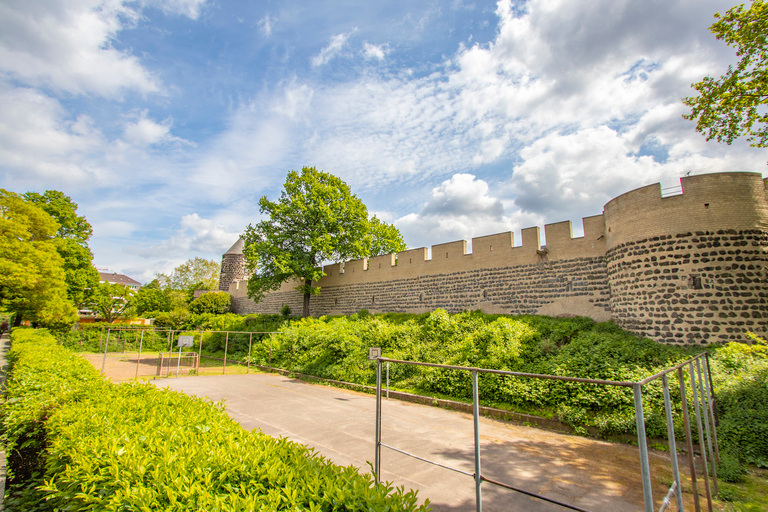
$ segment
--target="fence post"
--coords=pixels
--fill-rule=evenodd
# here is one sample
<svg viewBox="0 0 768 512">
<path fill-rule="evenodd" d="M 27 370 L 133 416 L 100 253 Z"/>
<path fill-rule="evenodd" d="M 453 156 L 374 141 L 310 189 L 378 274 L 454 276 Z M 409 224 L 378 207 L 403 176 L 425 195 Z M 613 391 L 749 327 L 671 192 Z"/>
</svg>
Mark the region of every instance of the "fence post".
<svg viewBox="0 0 768 512">
<path fill-rule="evenodd" d="M 702 406 L 704 409 L 703 414 L 703 418 L 707 440 L 707 447 L 709 455 L 709 459 L 712 465 L 712 481 L 715 497 L 719 492 L 718 488 L 716 464 L 713 448 L 713 443 L 708 411 L 709 407 L 705 391 L 705 386 L 703 378 L 702 380 L 701 358 L 698 358 L 696 362 L 699 386 L 699 390 Z M 703 453 L 704 448 L 702 445 L 701 449 Z"/>
<path fill-rule="evenodd" d="M 711 417 L 712 430 L 715 453 L 715 462 L 719 464 L 720 460 L 719 448 L 716 427 L 716 420 L 714 398 L 714 393 L 709 361 L 709 353 L 705 353 L 706 356 L 703 362 L 703 368 L 705 375 L 705 381 L 709 407 L 709 413 Z"/>
<path fill-rule="evenodd" d="M 135 378 L 138 378 L 138 374 L 143 343 L 143 339 L 144 331 L 142 330 L 140 339 L 140 343 L 138 353 L 137 360 L 136 373 Z"/>
<path fill-rule="evenodd" d="M 688 409 L 686 394 L 686 389 L 682 366 L 678 371 L 679 386 L 681 394 L 682 409 L 686 436 L 686 441 L 688 456 L 690 474 L 692 486 L 692 491 L 694 502 L 695 512 L 701 511 L 695 466 L 692 437 Z"/>
<path fill-rule="evenodd" d="M 251 359 L 252 339 L 253 333 L 249 333 L 249 348 L 248 353 L 247 368 L 247 372 L 245 373 L 249 374 L 250 365 Z"/>
<path fill-rule="evenodd" d="M 705 490 L 707 501 L 707 507 L 709 512 L 712 512 L 712 501 L 709 478 L 708 458 L 707 456 L 702 425 L 698 391 L 698 386 L 694 370 L 693 362 L 688 364 L 691 380 L 691 386 L 693 394 L 694 408 L 696 416 L 699 443 L 704 469 L 703 476 L 704 474 Z"/>
<path fill-rule="evenodd" d="M 390 364 L 388 361 L 386 364 L 386 395 L 387 401 L 389 398 L 389 393 L 390 373 L 389 375 Z"/>
<path fill-rule="evenodd" d="M 271 370 L 272 368 L 272 360 L 273 340 L 273 334 L 270 333 L 270 345 L 269 362 L 269 366 Z"/>
<path fill-rule="evenodd" d="M 377 358 L 376 385 L 376 401 L 375 446 L 375 452 L 374 471 L 375 483 L 378 485 L 380 481 L 380 470 L 381 438 L 381 375 L 381 362 L 380 358 Z"/>
<path fill-rule="evenodd" d="M 196 370 L 195 375 L 199 377 L 200 371 L 199 373 L 201 355 L 202 351 L 203 341 L 203 331 L 200 331 L 200 342 L 198 354 L 198 358 L 196 364 Z"/>
<path fill-rule="evenodd" d="M 225 345 L 225 349 L 223 365 L 223 369 L 222 374 L 225 374 L 226 368 L 227 357 L 228 347 L 228 343 L 229 331 L 226 332 Z"/>
<path fill-rule="evenodd" d="M 108 346 L 109 341 L 110 329 L 108 329 L 107 332 L 106 342 L 105 344 L 103 358 L 101 372 L 102 376 L 104 373 L 106 357 Z"/>
<path fill-rule="evenodd" d="M 472 372 L 473 398 L 473 410 L 474 436 L 475 480 L 476 508 L 477 512 L 482 512 L 482 507 L 481 487 L 482 481 L 481 471 L 480 448 L 479 425 L 479 397 L 478 372 L 474 369 Z"/>
<path fill-rule="evenodd" d="M 664 400 L 668 434 L 669 446 L 674 480 L 676 487 L 676 499 L 678 512 L 683 510 L 682 493 L 678 461 L 678 455 L 676 447 L 675 430 L 672 416 L 671 403 L 667 374 L 665 373 L 662 377 Z"/>
<path fill-rule="evenodd" d="M 646 435 L 642 399 L 642 386 L 636 383 L 632 385 L 633 391 L 636 417 L 638 444 L 640 455 L 641 469 L 645 507 L 646 512 L 654 512 L 654 508 L 652 494 L 650 470 L 648 455 Z"/>
</svg>

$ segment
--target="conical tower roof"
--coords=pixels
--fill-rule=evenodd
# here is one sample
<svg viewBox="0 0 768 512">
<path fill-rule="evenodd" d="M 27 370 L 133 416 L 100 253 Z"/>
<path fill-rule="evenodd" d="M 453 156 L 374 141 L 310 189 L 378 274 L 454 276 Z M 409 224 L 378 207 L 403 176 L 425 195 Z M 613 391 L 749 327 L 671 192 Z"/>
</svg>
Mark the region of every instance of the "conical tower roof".
<svg viewBox="0 0 768 512">
<path fill-rule="evenodd" d="M 225 255 L 243 255 L 244 240 L 241 236 L 231 247 L 228 251 L 226 251 Z"/>
</svg>

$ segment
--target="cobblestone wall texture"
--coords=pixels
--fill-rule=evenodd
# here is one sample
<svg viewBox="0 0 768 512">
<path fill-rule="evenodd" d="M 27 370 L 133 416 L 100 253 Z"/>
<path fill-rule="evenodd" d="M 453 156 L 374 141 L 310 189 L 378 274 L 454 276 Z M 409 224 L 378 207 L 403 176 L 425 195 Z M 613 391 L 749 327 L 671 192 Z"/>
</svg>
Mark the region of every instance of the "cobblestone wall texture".
<svg viewBox="0 0 768 512">
<path fill-rule="evenodd" d="M 620 195 L 605 205 L 603 214 L 583 219 L 584 237 L 573 238 L 571 222 L 545 225 L 546 246 L 540 246 L 540 228 L 522 229 L 522 245 L 515 246 L 513 233 L 508 232 L 472 239 L 472 252 L 468 254 L 465 240 L 432 246 L 430 259 L 426 248 L 327 266 L 326 275 L 319 283 L 322 293 L 311 298 L 311 315 L 348 314 L 364 309 L 373 312 L 423 312 L 441 308 L 454 312 L 477 308 L 489 313 L 567 315 L 589 316 L 601 322 L 612 318 L 622 327 L 645 337 L 672 343 L 709 343 L 743 338 L 744 330 L 768 336 L 768 286 L 768 199 L 765 182 L 758 173 L 720 173 L 681 178 L 682 194 L 662 198 L 658 183 Z M 257 304 L 247 297 L 240 242 L 224 255 L 220 288 L 232 293 L 234 309 L 240 313 L 277 313 L 285 303 L 297 314 L 302 308 L 302 297 L 289 282 Z"/>
</svg>

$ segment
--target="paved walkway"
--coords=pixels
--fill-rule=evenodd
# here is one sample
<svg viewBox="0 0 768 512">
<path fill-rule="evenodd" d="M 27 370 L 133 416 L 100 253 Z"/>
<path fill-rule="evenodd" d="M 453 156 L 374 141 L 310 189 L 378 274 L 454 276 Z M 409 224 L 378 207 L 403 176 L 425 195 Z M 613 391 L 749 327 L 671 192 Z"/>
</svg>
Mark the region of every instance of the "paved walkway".
<svg viewBox="0 0 768 512">
<path fill-rule="evenodd" d="M 225 399 L 228 414 L 248 429 L 259 428 L 272 437 L 283 436 L 312 447 L 339 465 L 353 465 L 367 472 L 374 459 L 375 398 L 371 395 L 299 381 L 278 375 L 261 373 L 246 375 L 187 377 L 153 381 L 156 385 L 215 400 Z M 638 449 L 632 446 L 608 443 L 480 418 L 482 473 L 485 477 L 593 511 L 624 511 L 643 510 Z M 473 421 L 469 414 L 392 400 L 383 400 L 382 442 L 413 454 L 473 473 Z M 382 479 L 417 490 L 422 499 L 429 498 L 435 510 L 454 512 L 475 510 L 474 483 L 471 477 L 434 466 L 382 448 Z M 484 511 L 559 511 L 563 508 L 485 483 L 482 487 Z M 671 480 L 668 459 L 665 454 L 652 452 L 654 496 L 658 508 Z"/>
</svg>

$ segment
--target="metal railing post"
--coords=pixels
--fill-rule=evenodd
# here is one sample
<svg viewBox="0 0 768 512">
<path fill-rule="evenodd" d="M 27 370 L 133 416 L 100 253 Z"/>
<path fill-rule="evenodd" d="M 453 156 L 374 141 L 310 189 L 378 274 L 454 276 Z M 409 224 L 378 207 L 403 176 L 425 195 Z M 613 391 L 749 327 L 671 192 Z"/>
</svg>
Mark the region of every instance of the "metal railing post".
<svg viewBox="0 0 768 512">
<path fill-rule="evenodd" d="M 390 367 L 390 363 L 388 361 L 386 364 L 386 395 L 387 401 L 389 398 L 389 389 L 390 375 L 389 371 Z"/>
<path fill-rule="evenodd" d="M 683 370 L 682 367 L 678 369 L 678 376 L 681 395 L 682 408 L 686 438 L 686 443 L 691 481 L 695 512 L 700 512 L 701 510 L 694 459 L 692 435 L 691 430 L 689 416 Z"/>
<path fill-rule="evenodd" d="M 269 360 L 269 364 L 270 370 L 272 367 L 272 361 L 273 341 L 273 334 L 270 334 L 270 347 Z"/>
<path fill-rule="evenodd" d="M 196 371 L 195 375 L 199 377 L 200 371 L 200 363 L 202 350 L 203 342 L 203 331 L 200 331 L 200 342 L 197 361 L 196 364 Z"/>
<path fill-rule="evenodd" d="M 474 369 L 472 373 L 473 399 L 473 413 L 474 435 L 474 443 L 475 473 L 474 477 L 475 481 L 476 507 L 477 512 L 481 512 L 482 508 L 481 485 L 482 481 L 481 470 L 480 447 L 479 422 L 479 397 L 478 372 Z"/>
<path fill-rule="evenodd" d="M 694 409 L 696 417 L 699 443 L 704 469 L 703 473 L 705 485 L 705 492 L 707 500 L 707 507 L 709 512 L 712 512 L 712 498 L 710 486 L 708 460 L 704 438 L 704 433 L 702 423 L 700 406 L 699 401 L 698 386 L 695 374 L 693 362 L 688 364 L 691 380 L 691 387 L 693 394 Z"/>
<path fill-rule="evenodd" d="M 247 372 L 245 373 L 249 374 L 250 364 L 251 360 L 252 340 L 253 333 L 250 333 L 249 338 L 249 348 L 248 353 L 247 368 Z"/>
<path fill-rule="evenodd" d="M 716 427 L 716 422 L 714 398 L 714 393 L 711 373 L 709 363 L 709 355 L 707 352 L 703 363 L 704 379 L 707 395 L 709 408 L 708 412 L 711 418 L 712 432 L 715 454 L 715 462 L 717 465 L 720 461 L 720 457 Z"/>
<path fill-rule="evenodd" d="M 105 369 L 105 363 L 109 340 L 110 331 L 108 328 L 107 333 L 106 342 L 104 347 L 104 351 L 102 364 L 101 373 L 103 376 Z"/>
<path fill-rule="evenodd" d="M 646 512 L 654 512 L 651 483 L 650 468 L 648 455 L 646 434 L 642 401 L 642 386 L 639 384 L 633 384 L 633 390 L 637 429 L 638 445 L 640 454 L 641 470 L 645 508 Z"/>
<path fill-rule="evenodd" d="M 227 357 L 228 347 L 228 343 L 229 331 L 226 332 L 225 345 L 225 349 L 223 365 L 223 369 L 222 374 L 225 374 L 226 368 Z"/>
<path fill-rule="evenodd" d="M 674 426 L 672 415 L 670 393 L 668 379 L 666 373 L 662 377 L 665 411 L 667 425 L 669 445 L 670 455 L 674 480 L 676 487 L 676 493 L 675 491 L 678 512 L 683 512 L 682 488 L 680 478 Z"/>
<path fill-rule="evenodd" d="M 704 380 L 702 379 L 701 358 L 699 358 L 696 365 L 698 377 L 699 390 L 702 406 L 704 409 L 703 414 L 703 418 L 707 440 L 707 446 L 709 457 L 712 467 L 712 484 L 715 497 L 718 493 L 717 473 L 713 446 L 712 435 L 710 427 L 709 414 L 708 415 L 709 408 L 708 401 L 706 396 Z M 702 453 L 705 446 L 701 446 Z"/>
<path fill-rule="evenodd" d="M 375 431 L 375 449 L 374 472 L 375 481 L 378 486 L 380 482 L 381 431 L 381 360 L 377 357 L 376 389 L 376 408 Z"/>
<path fill-rule="evenodd" d="M 140 361 L 143 344 L 143 340 L 144 332 L 142 329 L 140 340 L 139 351 L 138 350 L 137 362 L 135 378 L 138 378 L 138 376 Z"/>
</svg>

